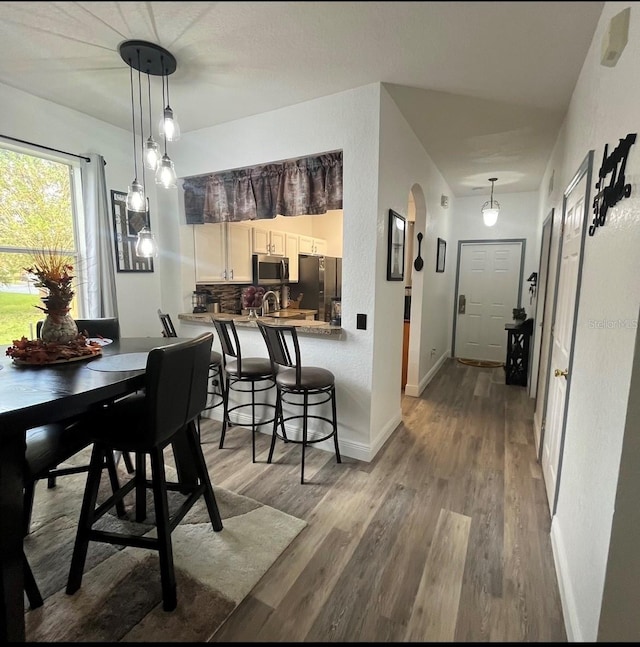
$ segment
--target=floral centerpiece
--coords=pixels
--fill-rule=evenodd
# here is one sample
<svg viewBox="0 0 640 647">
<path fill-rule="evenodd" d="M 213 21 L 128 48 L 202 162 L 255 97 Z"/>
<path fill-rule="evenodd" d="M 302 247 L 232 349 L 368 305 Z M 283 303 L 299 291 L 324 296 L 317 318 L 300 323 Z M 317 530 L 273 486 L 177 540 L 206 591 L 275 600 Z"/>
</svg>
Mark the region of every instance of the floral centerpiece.
<svg viewBox="0 0 640 647">
<path fill-rule="evenodd" d="M 74 293 L 72 286 L 73 275 L 70 273 L 74 270 L 69 257 L 55 250 L 41 250 L 34 255 L 34 264 L 24 270 L 35 277 L 35 286 L 47 291 L 46 295 L 42 297 L 43 306 L 36 306 L 47 315 L 43 323 L 40 333 L 41 340 L 49 342 L 67 343 L 76 338 L 78 334 L 77 325 L 69 313 Z"/>
<path fill-rule="evenodd" d="M 257 318 L 257 311 L 262 305 L 263 298 L 265 291 L 262 287 L 251 285 L 244 289 L 242 296 L 242 304 L 244 308 L 249 310 L 249 318 Z"/>
</svg>

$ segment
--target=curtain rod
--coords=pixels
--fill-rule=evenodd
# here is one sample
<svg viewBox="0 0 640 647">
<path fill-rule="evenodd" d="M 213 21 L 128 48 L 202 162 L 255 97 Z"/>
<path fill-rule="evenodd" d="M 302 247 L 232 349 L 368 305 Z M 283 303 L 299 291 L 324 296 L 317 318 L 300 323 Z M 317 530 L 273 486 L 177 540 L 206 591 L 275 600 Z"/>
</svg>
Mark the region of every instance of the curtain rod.
<svg viewBox="0 0 640 647">
<path fill-rule="evenodd" d="M 16 142 L 29 145 L 38 147 L 47 150 L 71 156 L 78 158 L 83 159 L 88 162 L 92 161 L 90 158 L 85 156 L 76 154 L 42 145 L 24 140 L 0 134 L 0 137 L 6 139 Z M 106 161 L 104 161 L 104 165 L 106 165 Z"/>
</svg>

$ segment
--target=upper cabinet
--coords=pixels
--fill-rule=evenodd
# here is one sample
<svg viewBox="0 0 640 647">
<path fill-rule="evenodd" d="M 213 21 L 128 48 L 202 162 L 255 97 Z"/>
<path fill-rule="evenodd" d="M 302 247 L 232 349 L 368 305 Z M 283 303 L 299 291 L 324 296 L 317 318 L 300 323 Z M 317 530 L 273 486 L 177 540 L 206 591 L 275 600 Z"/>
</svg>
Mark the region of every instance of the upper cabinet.
<svg viewBox="0 0 640 647">
<path fill-rule="evenodd" d="M 222 282 L 241 283 L 252 283 L 252 264 L 251 229 L 236 223 L 220 223 L 218 224 L 207 224 L 194 226 L 195 259 L 195 274 L 197 283 L 218 283 Z"/>
<path fill-rule="evenodd" d="M 274 231 L 261 227 L 254 226 L 252 229 L 252 243 L 253 253 L 258 254 L 264 254 L 276 256 L 285 256 L 285 232 L 273 230 Z"/>
<path fill-rule="evenodd" d="M 303 235 L 299 235 L 299 254 L 317 255 L 320 256 L 326 255 L 327 249 L 327 241 L 323 239 Z"/>
<path fill-rule="evenodd" d="M 298 257 L 299 251 L 299 237 L 297 234 L 287 233 L 285 235 L 285 251 L 289 261 L 289 282 L 296 283 L 299 279 L 299 261 Z"/>
</svg>

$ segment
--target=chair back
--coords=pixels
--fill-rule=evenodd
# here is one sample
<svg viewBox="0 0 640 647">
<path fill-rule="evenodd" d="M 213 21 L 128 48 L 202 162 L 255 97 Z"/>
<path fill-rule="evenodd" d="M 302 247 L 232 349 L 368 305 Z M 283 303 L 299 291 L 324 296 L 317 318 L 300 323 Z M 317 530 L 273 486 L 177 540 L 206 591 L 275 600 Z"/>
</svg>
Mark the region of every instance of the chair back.
<svg viewBox="0 0 640 647">
<path fill-rule="evenodd" d="M 176 331 L 171 319 L 170 315 L 161 311 L 159 308 L 157 312 L 163 327 L 163 336 L 168 338 L 177 337 Z"/>
<path fill-rule="evenodd" d="M 223 355 L 223 362 L 226 363 L 228 357 L 234 358 L 237 361 L 238 373 L 241 374 L 241 362 L 242 362 L 240 345 L 234 321 L 232 319 L 226 320 L 211 318 L 219 338 Z"/>
<path fill-rule="evenodd" d="M 268 324 L 258 320 L 257 324 L 265 341 L 272 366 L 272 370 L 276 373 L 280 367 L 289 368 L 294 368 L 296 371 L 296 383 L 300 385 L 301 379 L 301 357 L 296 327 L 292 326 Z"/>
<path fill-rule="evenodd" d="M 120 340 L 120 331 L 119 320 L 116 316 L 111 318 L 75 319 L 79 333 L 89 337 L 101 337 L 114 340 Z M 41 337 L 41 329 L 44 322 L 41 320 L 36 323 L 37 338 Z"/>
<path fill-rule="evenodd" d="M 206 406 L 210 357 L 213 335 L 210 331 L 195 338 L 182 341 L 166 346 L 152 349 L 148 355 L 146 369 L 146 395 L 148 419 L 144 426 L 150 444 L 156 445 L 165 441 L 197 418 Z"/>
</svg>

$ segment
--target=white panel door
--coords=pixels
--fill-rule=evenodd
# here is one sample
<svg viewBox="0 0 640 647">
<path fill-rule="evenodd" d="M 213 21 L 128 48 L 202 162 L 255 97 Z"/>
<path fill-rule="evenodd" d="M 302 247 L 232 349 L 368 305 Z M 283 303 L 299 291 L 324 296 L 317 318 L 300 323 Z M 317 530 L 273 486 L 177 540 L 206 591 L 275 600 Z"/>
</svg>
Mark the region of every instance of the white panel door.
<svg viewBox="0 0 640 647">
<path fill-rule="evenodd" d="M 456 327 L 455 355 L 461 358 L 505 362 L 507 335 L 504 325 L 513 321 L 512 309 L 518 306 L 522 242 L 512 243 L 462 243 L 459 262 L 458 297 Z"/>
<path fill-rule="evenodd" d="M 560 467 L 565 419 L 565 406 L 570 378 L 569 373 L 573 338 L 576 300 L 586 211 L 587 174 L 586 172 L 565 199 L 559 270 L 554 316 L 551 331 L 551 356 L 545 419 L 543 423 L 543 430 L 541 462 L 550 510 L 554 514 Z"/>
</svg>

